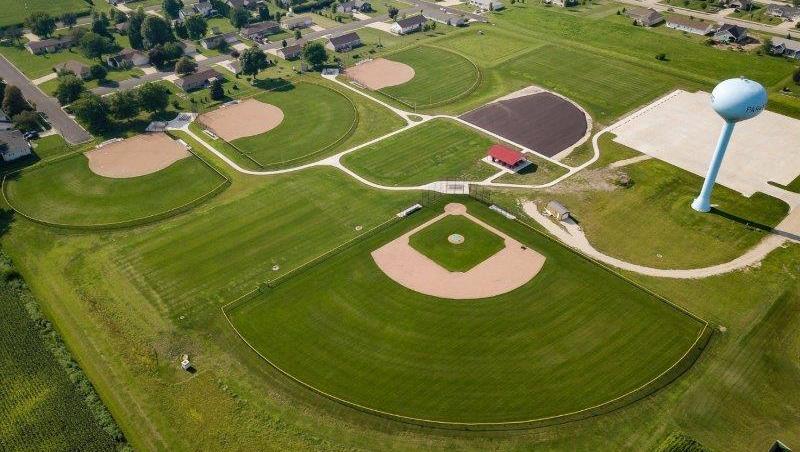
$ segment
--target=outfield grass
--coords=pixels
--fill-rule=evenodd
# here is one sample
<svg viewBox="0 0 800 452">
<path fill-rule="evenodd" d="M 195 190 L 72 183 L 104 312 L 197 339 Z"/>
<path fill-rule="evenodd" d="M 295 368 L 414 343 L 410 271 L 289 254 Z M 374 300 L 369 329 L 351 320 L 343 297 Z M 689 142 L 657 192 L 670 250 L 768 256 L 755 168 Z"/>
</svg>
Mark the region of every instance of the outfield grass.
<svg viewBox="0 0 800 452">
<path fill-rule="evenodd" d="M 414 68 L 415 74 L 413 79 L 401 85 L 383 88 L 379 92 L 387 95 L 400 102 L 410 109 L 425 109 L 451 102 L 467 94 L 477 86 L 480 80 L 480 73 L 476 66 L 469 60 L 455 53 L 443 49 L 427 46 L 420 46 L 387 55 L 388 59 L 406 64 Z"/>
<path fill-rule="evenodd" d="M 409 244 L 418 251 L 451 272 L 466 272 L 504 248 L 504 241 L 501 237 L 462 215 L 448 215 L 414 234 L 409 237 Z M 459 234 L 464 238 L 464 242 L 460 244 L 451 243 L 448 239 L 451 234 Z"/>
<path fill-rule="evenodd" d="M 117 179 L 98 176 L 89 169 L 86 157 L 81 154 L 76 155 L 23 172 L 9 175 L 3 187 L 8 200 L 19 211 L 42 222 L 71 226 L 86 227 L 115 223 L 125 223 L 152 216 L 157 216 L 191 203 L 216 189 L 224 182 L 223 178 L 196 157 L 185 158 L 156 173 L 133 178 Z"/>
<path fill-rule="evenodd" d="M 485 30 L 480 34 L 474 32 L 466 33 L 459 33 L 440 43 L 445 47 L 458 51 L 482 66 L 491 66 L 515 55 L 544 45 L 548 42 L 524 36 L 516 35 L 500 29 L 495 28 Z"/>
<path fill-rule="evenodd" d="M 17 24 L 22 24 L 28 16 L 35 12 L 46 12 L 54 17 L 58 17 L 67 12 L 80 13 L 89 11 L 91 5 L 85 1 L 81 0 L 27 0 L 21 3 L 11 4 L 7 4 L 0 11 L 0 28 Z"/>
<path fill-rule="evenodd" d="M 563 414 L 606 402 L 644 384 L 678 361 L 697 339 L 703 324 L 551 240 L 472 201 L 467 203 L 471 213 L 542 253 L 547 260 L 542 270 L 531 282 L 508 294 L 473 302 L 437 299 L 406 289 L 386 277 L 369 256 L 371 251 L 441 211 L 428 211 L 372 237 L 231 310 L 230 319 L 247 341 L 275 365 L 304 382 L 334 396 L 371 408 L 405 416 L 445 422 L 508 422 Z"/>
<path fill-rule="evenodd" d="M 463 125 L 444 119 L 435 119 L 344 156 L 341 163 L 366 178 L 377 183 L 394 186 L 414 186 L 441 180 L 482 180 L 497 172 L 495 168 L 479 160 L 486 155 L 488 147 L 492 144 L 492 140 Z"/>
</svg>

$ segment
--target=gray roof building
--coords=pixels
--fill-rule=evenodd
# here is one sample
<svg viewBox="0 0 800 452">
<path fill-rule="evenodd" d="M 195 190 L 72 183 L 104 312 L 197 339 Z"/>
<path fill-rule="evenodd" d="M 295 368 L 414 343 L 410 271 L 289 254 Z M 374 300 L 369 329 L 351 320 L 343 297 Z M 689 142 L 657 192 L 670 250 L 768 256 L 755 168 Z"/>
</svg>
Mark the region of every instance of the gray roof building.
<svg viewBox="0 0 800 452">
<path fill-rule="evenodd" d="M 194 73 L 189 74 L 174 81 L 174 83 L 179 87 L 185 91 L 189 91 L 205 87 L 210 82 L 215 79 L 220 79 L 224 78 L 220 73 L 213 69 L 208 69 Z"/>
<path fill-rule="evenodd" d="M 0 155 L 5 162 L 12 161 L 27 155 L 31 155 L 31 149 L 30 145 L 19 130 L 0 130 Z"/>
<path fill-rule="evenodd" d="M 329 43 L 325 46 L 337 52 L 345 52 L 350 50 L 353 48 L 361 46 L 361 42 L 360 38 L 356 32 L 351 32 L 338 36 L 329 38 Z"/>
</svg>

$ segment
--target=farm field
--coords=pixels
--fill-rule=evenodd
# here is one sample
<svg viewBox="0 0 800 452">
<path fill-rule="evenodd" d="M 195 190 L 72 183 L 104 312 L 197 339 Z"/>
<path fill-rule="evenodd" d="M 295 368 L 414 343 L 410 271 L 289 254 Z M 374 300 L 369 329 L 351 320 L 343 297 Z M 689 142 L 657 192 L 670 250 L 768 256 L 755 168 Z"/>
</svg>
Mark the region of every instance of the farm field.
<svg viewBox="0 0 800 452">
<path fill-rule="evenodd" d="M 401 85 L 383 88 L 379 92 L 387 95 L 411 109 L 427 109 L 442 104 L 449 103 L 467 94 L 476 87 L 480 80 L 480 72 L 471 61 L 457 54 L 443 49 L 426 46 L 420 46 L 387 55 L 388 59 L 406 64 L 415 69 L 415 75 L 412 80 Z"/>
<path fill-rule="evenodd" d="M 409 237 L 409 244 L 415 249 L 451 272 L 464 272 L 469 270 L 504 248 L 504 240 L 492 232 L 461 215 L 448 215 Z M 451 234 L 460 234 L 464 239 L 464 243 L 456 244 L 450 243 L 448 239 Z"/>
<path fill-rule="evenodd" d="M 88 227 L 113 223 L 124 223 L 159 215 L 181 206 L 190 205 L 221 188 L 226 180 L 196 157 L 187 157 L 154 174 L 124 179 L 113 179 L 94 174 L 89 168 L 87 159 L 80 153 L 70 157 L 10 176 L 6 180 L 4 187 L 6 197 L 15 208 L 27 215 L 44 222 L 81 227 Z"/>
<path fill-rule="evenodd" d="M 17 24 L 22 24 L 27 17 L 32 13 L 41 11 L 49 13 L 51 16 L 58 17 L 67 12 L 79 13 L 88 11 L 90 8 L 90 4 L 83 0 L 27 0 L 20 4 L 16 4 L 12 7 L 8 3 L 0 12 L 0 28 Z"/>
<path fill-rule="evenodd" d="M 346 155 L 342 159 L 343 164 L 367 179 L 377 183 L 394 186 L 415 186 L 442 180 L 482 180 L 497 172 L 495 168 L 479 160 L 486 155 L 488 147 L 493 143 L 490 139 L 464 126 L 449 120 L 435 119 L 426 123 Z"/>
<path fill-rule="evenodd" d="M 228 314 L 241 334 L 272 363 L 300 380 L 334 396 L 371 408 L 399 415 L 445 422 L 497 422 L 526 420 L 567 413 L 599 404 L 628 392 L 650 380 L 679 360 L 694 344 L 704 324 L 531 230 L 504 218 L 476 202 L 467 202 L 470 213 L 515 237 L 547 257 L 543 270 L 526 285 L 506 295 L 474 301 L 436 299 L 405 289 L 386 277 L 374 263 L 369 252 L 441 211 L 434 207 L 390 228 L 285 281 L 260 296 L 233 307 Z"/>
</svg>

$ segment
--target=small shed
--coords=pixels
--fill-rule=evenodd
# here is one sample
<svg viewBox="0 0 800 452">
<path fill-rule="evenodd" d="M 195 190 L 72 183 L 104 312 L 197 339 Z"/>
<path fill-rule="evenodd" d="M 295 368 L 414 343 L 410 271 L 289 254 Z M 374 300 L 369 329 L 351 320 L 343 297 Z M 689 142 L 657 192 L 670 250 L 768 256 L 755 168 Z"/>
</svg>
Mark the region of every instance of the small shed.
<svg viewBox="0 0 800 452">
<path fill-rule="evenodd" d="M 563 221 L 569 219 L 571 214 L 567 208 L 562 204 L 557 201 L 550 201 L 546 207 L 546 212 L 551 216 L 555 218 L 560 221 Z"/>
<path fill-rule="evenodd" d="M 510 169 L 514 169 L 519 167 L 526 162 L 525 158 L 521 152 L 514 150 L 498 144 L 496 144 L 489 147 L 488 154 L 492 162 L 500 164 Z"/>
</svg>

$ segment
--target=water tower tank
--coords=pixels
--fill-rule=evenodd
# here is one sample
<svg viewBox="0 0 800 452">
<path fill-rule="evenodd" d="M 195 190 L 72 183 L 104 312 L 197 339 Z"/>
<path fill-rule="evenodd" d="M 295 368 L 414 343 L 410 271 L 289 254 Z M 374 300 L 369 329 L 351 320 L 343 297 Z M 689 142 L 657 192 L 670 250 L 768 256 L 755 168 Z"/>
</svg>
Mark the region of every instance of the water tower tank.
<svg viewBox="0 0 800 452">
<path fill-rule="evenodd" d="M 713 90 L 711 96 L 712 107 L 722 118 L 729 122 L 737 122 L 751 118 L 762 112 L 766 105 L 767 101 L 767 94 L 763 86 L 756 82 L 742 77 L 726 80 L 717 85 Z"/>
</svg>

